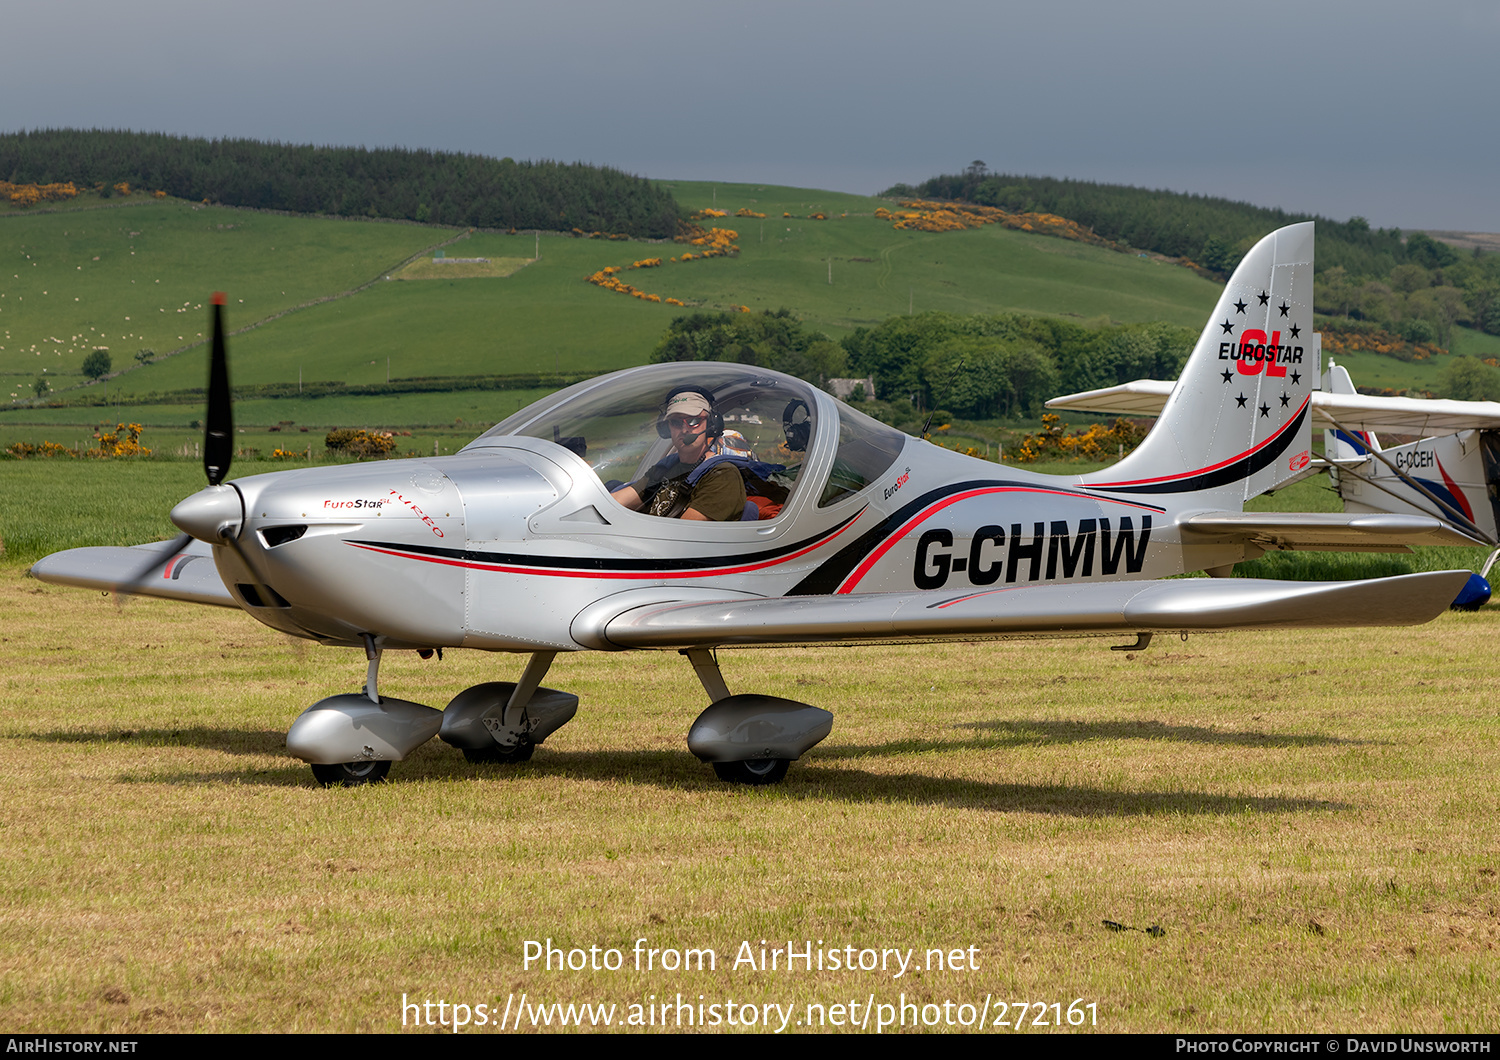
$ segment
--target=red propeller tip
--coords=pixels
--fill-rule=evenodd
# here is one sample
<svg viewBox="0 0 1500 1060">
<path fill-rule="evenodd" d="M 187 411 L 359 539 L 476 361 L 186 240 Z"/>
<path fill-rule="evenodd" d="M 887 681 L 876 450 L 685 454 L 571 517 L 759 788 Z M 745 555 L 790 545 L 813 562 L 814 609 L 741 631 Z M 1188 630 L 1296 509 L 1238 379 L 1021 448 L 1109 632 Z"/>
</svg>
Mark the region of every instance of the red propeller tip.
<svg viewBox="0 0 1500 1060">
<path fill-rule="evenodd" d="M 214 292 L 212 296 L 212 304 L 217 305 L 225 305 L 227 300 L 227 295 L 223 292 Z"/>
</svg>

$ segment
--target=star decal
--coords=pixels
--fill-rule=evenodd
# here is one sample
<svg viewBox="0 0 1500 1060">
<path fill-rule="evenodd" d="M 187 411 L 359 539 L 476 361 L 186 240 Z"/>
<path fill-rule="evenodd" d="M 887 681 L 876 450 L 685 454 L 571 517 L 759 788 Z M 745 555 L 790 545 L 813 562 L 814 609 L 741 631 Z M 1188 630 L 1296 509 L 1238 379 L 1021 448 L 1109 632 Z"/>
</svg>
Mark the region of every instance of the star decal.
<svg viewBox="0 0 1500 1060">
<path fill-rule="evenodd" d="M 1281 406 L 1284 408 L 1289 405 L 1290 397 L 1287 393 L 1284 392 L 1280 397 Z"/>
<path fill-rule="evenodd" d="M 1269 406 L 1263 403 L 1259 408 L 1261 417 L 1268 417 L 1270 411 Z"/>
<path fill-rule="evenodd" d="M 1278 307 L 1280 311 L 1280 315 L 1284 317 L 1288 316 L 1288 312 L 1290 307 L 1283 299 L 1283 303 Z"/>
<path fill-rule="evenodd" d="M 1293 386 L 1299 385 L 1300 379 L 1300 372 L 1294 370 L 1291 376 L 1291 381 Z"/>
<path fill-rule="evenodd" d="M 1245 407 L 1247 399 L 1241 392 L 1237 399 L 1237 407 Z"/>
<path fill-rule="evenodd" d="M 1232 334 L 1233 330 L 1233 326 L 1227 319 L 1220 325 L 1222 329 L 1222 334 Z"/>
<path fill-rule="evenodd" d="M 1247 304 L 1242 299 L 1234 303 L 1238 314 L 1244 314 Z"/>
<path fill-rule="evenodd" d="M 1264 291 L 1259 296 L 1259 304 L 1263 306 L 1267 305 L 1269 300 L 1269 296 L 1268 292 Z"/>
<path fill-rule="evenodd" d="M 1228 383 L 1232 381 L 1232 374 L 1226 369 L 1221 373 L 1224 382 Z"/>
<path fill-rule="evenodd" d="M 1300 333 L 1300 327 L 1294 324 L 1290 328 L 1290 334 L 1293 338 L 1297 338 Z"/>
</svg>

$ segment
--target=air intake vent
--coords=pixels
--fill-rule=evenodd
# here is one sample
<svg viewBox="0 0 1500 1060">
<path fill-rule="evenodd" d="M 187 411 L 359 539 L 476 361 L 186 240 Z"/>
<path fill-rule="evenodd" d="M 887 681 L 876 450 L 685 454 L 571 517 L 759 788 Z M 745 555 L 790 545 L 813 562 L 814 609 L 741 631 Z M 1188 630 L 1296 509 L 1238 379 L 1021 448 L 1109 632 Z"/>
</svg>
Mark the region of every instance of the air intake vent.
<svg viewBox="0 0 1500 1060">
<path fill-rule="evenodd" d="M 262 528 L 259 532 L 266 545 L 273 548 L 298 539 L 304 535 L 307 529 L 307 525 L 290 525 Z"/>
<path fill-rule="evenodd" d="M 247 583 L 236 583 L 236 590 L 250 607 L 265 607 L 290 608 L 290 603 L 272 588 L 268 586 L 262 586 L 270 597 L 270 602 L 264 602 L 257 587 Z"/>
</svg>

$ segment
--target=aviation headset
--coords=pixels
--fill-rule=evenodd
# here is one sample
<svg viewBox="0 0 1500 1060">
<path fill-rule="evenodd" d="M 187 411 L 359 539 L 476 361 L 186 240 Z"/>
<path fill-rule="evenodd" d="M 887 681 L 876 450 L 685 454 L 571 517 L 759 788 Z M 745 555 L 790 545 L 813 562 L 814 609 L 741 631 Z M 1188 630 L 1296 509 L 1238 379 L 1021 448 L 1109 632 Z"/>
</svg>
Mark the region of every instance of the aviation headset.
<svg viewBox="0 0 1500 1060">
<path fill-rule="evenodd" d="M 690 393 L 702 396 L 709 408 L 706 418 L 706 434 L 711 438 L 721 437 L 725 425 L 722 415 L 713 408 L 714 400 L 712 389 L 694 384 L 685 384 L 673 388 L 662 401 L 656 425 L 657 434 L 664 439 L 670 439 L 671 432 L 666 419 L 667 409 L 673 398 L 681 394 Z"/>
<path fill-rule="evenodd" d="M 794 452 L 804 452 L 809 442 L 812 426 L 810 409 L 806 401 L 796 397 L 786 405 L 782 414 L 782 425 L 786 440 L 787 450 Z M 795 420 L 796 414 L 799 407 L 803 414 L 802 420 Z"/>
</svg>

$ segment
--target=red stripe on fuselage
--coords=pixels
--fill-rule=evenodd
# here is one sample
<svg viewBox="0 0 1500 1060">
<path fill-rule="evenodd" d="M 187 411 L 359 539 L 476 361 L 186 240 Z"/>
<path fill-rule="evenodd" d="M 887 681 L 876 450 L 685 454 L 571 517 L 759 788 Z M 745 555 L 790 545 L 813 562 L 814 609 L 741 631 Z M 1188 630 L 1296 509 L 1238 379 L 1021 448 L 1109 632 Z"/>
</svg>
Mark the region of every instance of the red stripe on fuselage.
<svg viewBox="0 0 1500 1060">
<path fill-rule="evenodd" d="M 1274 442 L 1297 422 L 1297 417 L 1310 401 L 1310 394 L 1298 409 L 1278 431 L 1250 449 L 1208 467 L 1152 478 L 1105 483 L 1085 483 L 1087 488 L 1096 489 L 1153 484 L 1189 478 L 1215 471 L 1247 458 Z"/>
<path fill-rule="evenodd" d="M 572 570 L 483 562 L 425 555 L 354 542 L 345 542 L 351 546 L 387 555 L 424 562 L 493 572 L 560 577 L 652 581 L 668 579 L 701 578 L 746 573 L 771 567 L 798 558 L 834 540 L 858 521 L 858 515 L 829 536 L 793 553 L 763 561 L 727 567 L 706 567 L 694 570 L 638 571 L 620 571 Z"/>
</svg>

